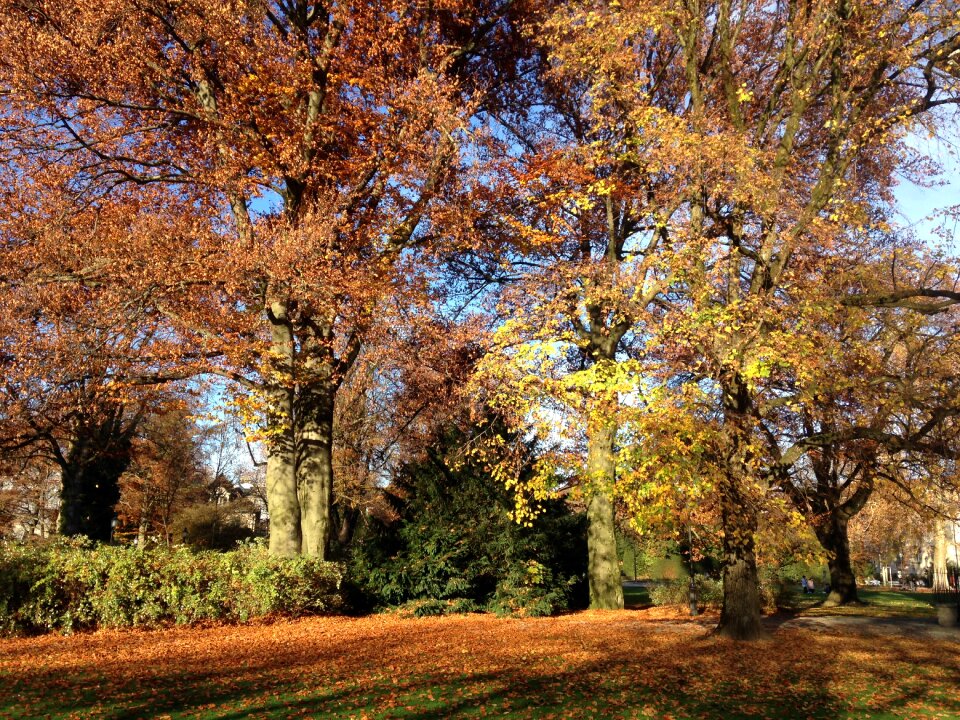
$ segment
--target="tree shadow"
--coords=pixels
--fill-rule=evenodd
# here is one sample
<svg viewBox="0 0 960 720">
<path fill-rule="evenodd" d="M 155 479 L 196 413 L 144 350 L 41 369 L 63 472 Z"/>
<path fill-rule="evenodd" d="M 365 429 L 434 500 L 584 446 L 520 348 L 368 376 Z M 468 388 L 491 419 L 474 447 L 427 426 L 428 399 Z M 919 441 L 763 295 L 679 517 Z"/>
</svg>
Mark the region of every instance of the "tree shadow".
<svg viewBox="0 0 960 720">
<path fill-rule="evenodd" d="M 773 630 L 773 640 L 749 645 L 713 637 L 700 625 L 664 632 L 668 625 L 636 620 L 630 613 L 517 622 L 490 618 L 372 623 L 296 622 L 247 638 L 243 629 L 178 631 L 169 638 L 163 633 L 119 633 L 21 643 L 23 654 L 15 663 L 0 643 L 0 717 L 98 717 L 120 720 L 167 715 L 235 719 L 248 717 L 387 718 L 441 718 L 495 715 L 510 717 L 599 717 L 814 718 L 818 720 L 846 717 L 853 707 L 862 714 L 904 713 L 906 708 L 933 706 L 944 716 L 960 716 L 960 657 L 947 651 L 953 644 L 919 642 L 905 638 L 884 638 L 871 649 L 875 660 L 866 668 L 851 667 L 844 648 L 852 639 L 793 629 Z M 856 652 L 872 646 L 859 637 Z"/>
</svg>

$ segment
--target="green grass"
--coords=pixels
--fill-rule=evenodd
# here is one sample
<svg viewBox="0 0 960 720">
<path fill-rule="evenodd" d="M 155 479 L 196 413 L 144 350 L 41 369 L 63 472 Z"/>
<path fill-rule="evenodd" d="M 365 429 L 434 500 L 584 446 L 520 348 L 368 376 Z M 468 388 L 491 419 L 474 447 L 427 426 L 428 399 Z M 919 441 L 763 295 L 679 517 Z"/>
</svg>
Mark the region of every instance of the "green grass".
<svg viewBox="0 0 960 720">
<path fill-rule="evenodd" d="M 647 587 L 628 586 L 623 587 L 624 599 L 624 605 L 628 608 L 635 608 L 649 606 L 651 601 Z"/>
<path fill-rule="evenodd" d="M 821 607 L 824 597 L 822 593 L 815 595 L 804 595 L 798 592 L 792 596 L 791 607 L 803 615 L 828 616 L 856 616 L 882 618 L 925 618 L 935 616 L 936 611 L 932 603 L 934 596 L 930 593 L 925 593 L 885 589 L 872 589 L 858 588 L 858 595 L 862 604 L 858 605 L 831 607 Z"/>
</svg>

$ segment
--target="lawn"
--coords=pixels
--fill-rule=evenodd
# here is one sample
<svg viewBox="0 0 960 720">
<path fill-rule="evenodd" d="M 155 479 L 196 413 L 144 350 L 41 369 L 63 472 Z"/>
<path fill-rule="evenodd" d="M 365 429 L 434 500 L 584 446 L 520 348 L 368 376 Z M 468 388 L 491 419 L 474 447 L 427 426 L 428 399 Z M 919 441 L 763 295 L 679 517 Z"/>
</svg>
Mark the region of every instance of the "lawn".
<svg viewBox="0 0 960 720">
<path fill-rule="evenodd" d="M 627 608 L 634 608 L 647 606 L 651 604 L 651 600 L 649 594 L 649 590 L 647 587 L 634 585 L 626 585 L 623 587 L 624 599 L 624 603 Z"/>
<path fill-rule="evenodd" d="M 858 588 L 858 595 L 863 604 L 858 606 L 848 606 L 828 608 L 819 607 L 823 600 L 822 593 L 814 595 L 804 595 L 798 592 L 793 599 L 793 603 L 799 614 L 820 616 L 839 615 L 861 616 L 885 618 L 908 617 L 921 618 L 936 616 L 936 611 L 933 605 L 934 594 L 907 591 Z"/>
<path fill-rule="evenodd" d="M 105 632 L 69 637 L 52 636 L 0 641 L 0 718 L 325 718 L 444 718 L 448 717 L 565 718 L 768 718 L 833 720 L 844 718 L 960 718 L 960 656 L 957 643 L 896 637 L 882 639 L 781 628 L 768 641 L 746 646 L 707 635 L 709 623 L 697 624 L 660 610 L 578 613 L 556 618 L 519 620 L 479 615 L 416 619 L 385 615 L 362 618 L 319 618 L 245 626 L 141 632 Z"/>
</svg>

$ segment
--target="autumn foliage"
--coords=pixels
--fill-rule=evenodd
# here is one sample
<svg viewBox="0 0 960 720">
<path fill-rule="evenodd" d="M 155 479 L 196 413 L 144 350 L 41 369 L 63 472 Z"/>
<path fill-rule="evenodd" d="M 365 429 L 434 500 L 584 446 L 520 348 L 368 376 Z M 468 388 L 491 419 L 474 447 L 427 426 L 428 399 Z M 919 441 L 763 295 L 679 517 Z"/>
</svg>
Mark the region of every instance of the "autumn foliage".
<svg viewBox="0 0 960 720">
<path fill-rule="evenodd" d="M 788 2 L 653 0 L 311 3 L 304 0 L 111 0 L 102 3 L 0 0 L 0 342 L 2 422 L 11 454 L 42 448 L 61 466 L 63 532 L 103 538 L 138 427 L 170 383 L 215 377 L 251 440 L 264 448 L 271 553 L 325 558 L 349 551 L 363 513 L 384 511 L 378 487 L 437 447 L 444 429 L 494 414 L 509 432 L 480 434 L 449 465 L 470 461 L 515 495 L 512 519 L 532 525 L 548 500 L 561 496 L 586 512 L 590 599 L 594 608 L 623 607 L 615 525 L 673 540 L 695 533 L 723 559 L 721 633 L 745 640 L 761 636 L 758 556 L 802 532 L 815 534 L 830 559 L 835 603 L 856 600 L 847 527 L 883 483 L 916 508 L 945 515 L 956 484 L 957 340 L 960 266 L 950 252 L 898 224 L 895 188 L 901 177 L 927 183 L 940 169 L 913 139 L 947 131 L 960 101 L 960 26 L 951 0 Z M 135 483 L 127 503 L 165 527 L 162 493 L 182 472 L 153 486 Z M 148 456 L 180 463 L 155 442 L 142 452 L 134 476 L 163 478 Z"/>
</svg>

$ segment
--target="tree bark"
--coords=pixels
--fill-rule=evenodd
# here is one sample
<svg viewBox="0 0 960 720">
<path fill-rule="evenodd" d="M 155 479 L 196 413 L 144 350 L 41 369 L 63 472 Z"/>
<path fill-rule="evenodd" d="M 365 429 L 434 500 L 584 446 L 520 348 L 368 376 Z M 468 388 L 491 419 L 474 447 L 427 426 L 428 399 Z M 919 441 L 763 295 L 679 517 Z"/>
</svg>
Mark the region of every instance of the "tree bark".
<svg viewBox="0 0 960 720">
<path fill-rule="evenodd" d="M 949 587 L 947 559 L 948 554 L 947 521 L 938 517 L 935 526 L 935 535 L 933 565 L 933 591 L 936 593 L 945 593 L 950 591 Z"/>
<path fill-rule="evenodd" d="M 294 426 L 296 422 L 294 402 L 293 349 L 293 331 L 288 319 L 286 306 L 280 302 L 273 302 L 267 315 L 271 325 L 271 348 L 275 365 L 274 369 L 280 380 L 269 387 L 267 394 L 270 431 L 266 472 L 266 489 L 270 511 L 269 551 L 276 556 L 291 557 L 301 553 L 301 514 L 297 484 Z"/>
<path fill-rule="evenodd" d="M 114 508 L 120 497 L 119 478 L 130 464 L 130 443 L 128 439 L 120 439 L 114 447 L 91 447 L 84 442 L 76 443 L 68 454 L 66 464 L 62 469 L 62 481 L 60 519 L 60 533 L 66 536 L 84 536 L 94 541 L 109 542 L 111 535 L 111 525 L 114 515 Z"/>
<path fill-rule="evenodd" d="M 720 620 L 716 630 L 716 634 L 738 640 L 755 640 L 762 637 L 760 592 L 755 549 L 755 535 L 758 524 L 756 502 L 750 496 L 750 483 L 751 479 L 748 412 L 750 405 L 750 394 L 746 384 L 738 375 L 724 390 L 723 402 L 725 419 L 731 443 L 725 462 L 725 471 L 718 488 L 723 536 L 723 601 Z"/>
<path fill-rule="evenodd" d="M 84 536 L 95 541 L 106 542 L 110 540 L 115 506 L 120 498 L 119 479 L 130 465 L 132 446 L 131 439 L 139 421 L 133 418 L 124 427 L 124 407 L 117 406 L 105 411 L 106 415 L 80 418 L 73 429 L 74 438 L 65 455 L 57 454 L 61 475 L 59 530 L 64 536 Z"/>
<path fill-rule="evenodd" d="M 744 495 L 738 478 L 729 478 L 720 486 L 721 500 L 721 516 L 723 528 L 723 601 L 720 620 L 716 630 L 716 634 L 738 640 L 756 640 L 763 636 L 761 621 L 761 607 L 755 549 L 755 534 L 757 527 L 756 513 L 752 503 Z"/>
<path fill-rule="evenodd" d="M 301 520 L 303 537 L 302 550 L 303 554 L 323 560 L 328 558 L 331 530 L 331 514 L 333 502 L 333 477 L 332 450 L 335 388 L 328 382 L 320 382 L 318 386 L 303 392 L 301 400 L 304 404 L 300 417 L 297 472 L 301 503 Z"/>
<path fill-rule="evenodd" d="M 827 514 L 826 522 L 815 529 L 822 547 L 829 552 L 828 565 L 830 576 L 830 592 L 825 601 L 825 605 L 832 606 L 859 602 L 855 575 L 852 567 L 847 527 L 848 521 L 839 511 Z"/>
<path fill-rule="evenodd" d="M 611 494 L 615 476 L 615 444 L 616 426 L 606 425 L 590 432 L 588 438 L 588 454 L 587 471 L 591 485 L 587 508 L 588 528 L 588 573 L 591 609 L 623 609 L 624 603 L 615 533 L 614 510 Z"/>
</svg>

